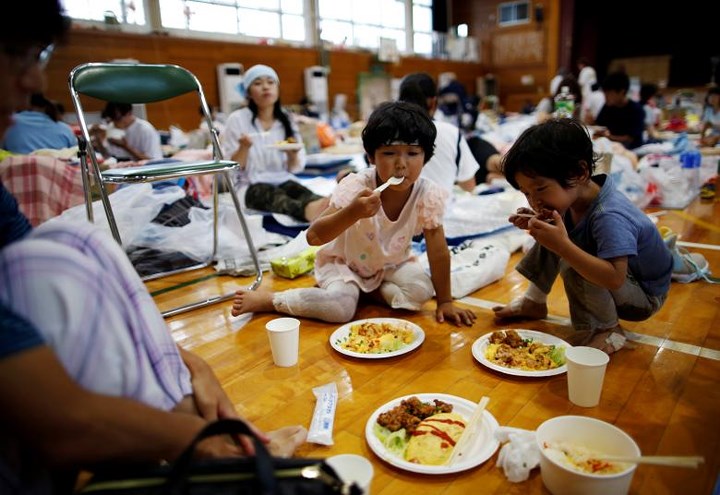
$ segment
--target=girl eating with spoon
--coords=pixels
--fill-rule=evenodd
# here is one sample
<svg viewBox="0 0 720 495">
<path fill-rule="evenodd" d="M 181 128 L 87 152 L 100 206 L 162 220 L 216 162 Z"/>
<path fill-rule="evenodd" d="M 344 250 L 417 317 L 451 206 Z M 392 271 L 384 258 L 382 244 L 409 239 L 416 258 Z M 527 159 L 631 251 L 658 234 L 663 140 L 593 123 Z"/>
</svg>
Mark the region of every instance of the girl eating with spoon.
<svg viewBox="0 0 720 495">
<path fill-rule="evenodd" d="M 357 173 L 346 176 L 338 185 L 330 200 L 330 204 L 306 231 L 309 245 L 323 246 L 316 255 L 315 272 L 318 287 L 293 289 L 280 292 L 239 290 L 234 298 L 232 312 L 234 316 L 257 311 L 275 312 L 317 319 L 330 322 L 349 322 L 355 314 L 361 291 L 395 308 L 417 311 L 435 294 L 437 299 L 436 316 L 438 322 L 449 320 L 452 324 L 472 326 L 476 315 L 470 310 L 457 307 L 452 301 L 450 281 L 450 257 L 442 225 L 446 193 L 438 186 L 420 176 L 423 166 L 432 156 L 436 131 L 433 123 L 418 105 L 402 102 L 391 102 L 380 105 L 370 117 L 362 135 L 363 145 L 372 166 Z M 412 237 L 421 233 L 425 236 L 431 275 L 427 275 L 411 250 Z M 400 181 L 379 191 L 375 188 L 391 181 Z"/>
</svg>

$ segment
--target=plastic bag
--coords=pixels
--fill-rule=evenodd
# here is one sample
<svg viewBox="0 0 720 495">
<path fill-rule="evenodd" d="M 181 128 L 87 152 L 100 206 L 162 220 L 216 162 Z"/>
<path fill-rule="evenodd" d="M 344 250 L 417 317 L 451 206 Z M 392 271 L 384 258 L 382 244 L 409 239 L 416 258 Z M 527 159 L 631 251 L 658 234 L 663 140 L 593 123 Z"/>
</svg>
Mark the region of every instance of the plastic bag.
<svg viewBox="0 0 720 495">
<path fill-rule="evenodd" d="M 454 299 L 461 298 L 499 279 L 504 275 L 511 253 L 503 246 L 490 240 L 469 240 L 451 248 L 451 294 Z M 420 262 L 429 273 L 429 265 L 426 252 L 420 256 Z"/>
</svg>

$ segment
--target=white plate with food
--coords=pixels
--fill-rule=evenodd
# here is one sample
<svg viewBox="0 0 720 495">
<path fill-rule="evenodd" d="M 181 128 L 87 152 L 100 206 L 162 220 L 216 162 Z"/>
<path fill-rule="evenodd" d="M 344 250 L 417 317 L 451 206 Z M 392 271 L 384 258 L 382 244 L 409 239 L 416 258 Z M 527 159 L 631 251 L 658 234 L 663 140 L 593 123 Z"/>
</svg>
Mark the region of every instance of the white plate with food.
<svg viewBox="0 0 720 495">
<path fill-rule="evenodd" d="M 347 356 L 365 359 L 378 359 L 394 357 L 408 353 L 420 346 L 425 338 L 425 334 L 421 327 L 407 320 L 392 318 L 371 318 L 350 322 L 336 329 L 330 336 L 330 345 L 338 352 Z"/>
<path fill-rule="evenodd" d="M 482 421 L 476 432 L 477 437 L 469 448 L 464 458 L 447 465 L 447 461 L 452 455 L 452 449 L 467 422 L 471 419 L 477 406 L 474 402 L 460 397 L 439 393 L 423 393 L 405 396 L 393 400 L 378 408 L 367 421 L 365 430 L 366 440 L 372 451 L 385 462 L 404 470 L 424 474 L 444 474 L 460 472 L 477 467 L 489 459 L 499 447 L 499 442 L 495 437 L 495 432 L 499 425 L 493 415 L 486 410 L 483 413 Z M 398 411 L 406 400 L 423 404 L 423 408 L 433 409 L 435 399 L 443 404 L 424 414 L 431 414 L 419 423 L 415 435 L 409 435 L 405 428 L 398 429 L 398 425 L 391 425 L 394 432 L 378 423 L 379 417 L 384 424 L 393 423 L 392 410 Z M 445 412 L 447 405 L 452 406 L 452 411 Z M 448 436 L 454 441 L 448 442 Z"/>
<path fill-rule="evenodd" d="M 303 147 L 302 143 L 293 142 L 281 141 L 272 144 L 266 145 L 270 148 L 275 149 L 281 151 L 300 151 Z"/>
<path fill-rule="evenodd" d="M 489 333 L 477 339 L 472 346 L 472 355 L 478 362 L 491 369 L 509 375 L 528 377 L 544 377 L 558 375 L 566 372 L 565 351 L 571 345 L 557 337 L 538 331 L 518 329 L 512 330 L 508 329 Z"/>
</svg>

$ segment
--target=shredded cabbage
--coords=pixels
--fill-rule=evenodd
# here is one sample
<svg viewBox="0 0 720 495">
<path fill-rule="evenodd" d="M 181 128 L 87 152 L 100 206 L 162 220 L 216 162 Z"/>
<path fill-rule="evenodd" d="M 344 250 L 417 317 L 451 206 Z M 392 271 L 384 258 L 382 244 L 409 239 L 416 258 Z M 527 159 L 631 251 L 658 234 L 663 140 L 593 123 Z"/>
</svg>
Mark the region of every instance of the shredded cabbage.
<svg viewBox="0 0 720 495">
<path fill-rule="evenodd" d="M 555 363 L 559 366 L 565 365 L 565 346 L 554 346 L 553 350 L 549 354 L 549 358 Z"/>
<path fill-rule="evenodd" d="M 403 458 L 408 442 L 406 430 L 403 428 L 394 432 L 392 432 L 386 428 L 376 423 L 374 426 L 374 431 L 375 435 L 383 444 L 388 451 L 398 457 Z"/>
</svg>

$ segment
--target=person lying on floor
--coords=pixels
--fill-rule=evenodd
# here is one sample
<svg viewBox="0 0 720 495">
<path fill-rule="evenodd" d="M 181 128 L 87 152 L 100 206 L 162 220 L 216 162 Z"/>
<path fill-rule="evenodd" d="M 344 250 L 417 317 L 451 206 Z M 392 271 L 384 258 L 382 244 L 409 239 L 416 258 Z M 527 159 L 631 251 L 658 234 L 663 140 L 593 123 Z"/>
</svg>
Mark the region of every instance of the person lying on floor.
<svg viewBox="0 0 720 495">
<path fill-rule="evenodd" d="M 511 185 L 525 194 L 532 209 L 522 208 L 508 220 L 518 227 L 526 230 L 537 242 L 515 268 L 531 282 L 527 292 L 507 305 L 493 308 L 497 319 L 523 318 L 540 319 L 547 317 L 546 298 L 558 275 L 562 276 L 575 335 L 571 339 L 572 345 L 588 345 L 599 348 L 610 354 L 623 347 L 625 339 L 619 320 L 642 321 L 657 312 L 665 301 L 669 290 L 673 265 L 673 256 L 652 221 L 618 190 L 609 175 L 592 176 L 595 160 L 592 142 L 585 129 L 578 121 L 571 119 L 554 119 L 530 128 L 521 135 L 504 157 L 503 172 Z"/>
</svg>

